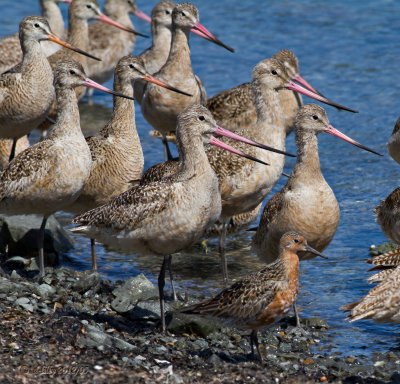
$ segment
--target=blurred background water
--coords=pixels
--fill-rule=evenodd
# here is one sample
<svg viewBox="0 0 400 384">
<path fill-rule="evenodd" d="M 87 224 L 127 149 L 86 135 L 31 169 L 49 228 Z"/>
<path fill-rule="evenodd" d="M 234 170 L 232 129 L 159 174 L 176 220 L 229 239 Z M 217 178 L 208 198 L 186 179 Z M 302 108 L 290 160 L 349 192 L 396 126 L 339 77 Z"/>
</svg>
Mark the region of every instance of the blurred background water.
<svg viewBox="0 0 400 384">
<path fill-rule="evenodd" d="M 400 97 L 398 55 L 400 49 L 398 16 L 400 11 L 400 2 L 393 0 L 368 1 L 278 0 L 261 1 L 197 0 L 202 23 L 225 42 L 236 48 L 236 53 L 232 54 L 195 36 L 191 41 L 193 67 L 203 81 L 210 97 L 220 91 L 249 80 L 252 68 L 258 62 L 284 48 L 292 49 L 299 58 L 302 75 L 319 90 L 334 100 L 359 110 L 360 114 L 352 114 L 327 108 L 332 124 L 359 141 L 385 154 L 382 159 L 324 134 L 319 137 L 320 156 L 323 173 L 335 192 L 341 208 L 341 223 L 334 239 L 325 253 L 330 260 L 313 260 L 302 263 L 299 305 L 304 317 L 319 316 L 326 319 L 330 325 L 329 340 L 335 350 L 347 354 L 363 355 L 398 348 L 398 326 L 373 324 L 369 322 L 347 323 L 339 307 L 361 297 L 371 287 L 366 283 L 368 250 L 370 244 L 379 244 L 386 240 L 374 218 L 373 208 L 397 186 L 400 168 L 386 153 L 386 143 L 400 111 Z M 174 271 L 181 290 L 199 290 L 209 295 L 220 287 L 220 272 L 216 241 L 210 240 L 207 252 L 200 246 L 174 257 Z M 98 245 L 99 268 L 104 278 L 123 279 L 143 273 L 155 282 L 161 259 L 109 251 Z M 249 249 L 251 234 L 242 233 L 228 239 L 228 255 L 231 277 L 236 278 L 260 267 L 260 263 Z M 23 16 L 40 13 L 35 0 L 1 0 L 1 36 L 16 32 L 18 23 Z M 95 93 L 93 108 L 82 104 L 82 124 L 86 131 L 100 129 L 110 115 L 113 100 L 107 95 Z M 163 160 L 162 144 L 149 136 L 149 128 L 136 105 L 136 121 L 144 151 L 146 167 Z M 79 269 L 91 268 L 88 239 L 76 237 L 75 249 L 65 256 L 64 264 Z M 135 52 L 139 53 L 150 45 L 150 40 L 138 38 Z M 150 32 L 149 25 L 134 19 L 137 30 L 146 33 Z M 138 5 L 149 14 L 154 3 L 138 0 Z M 287 150 L 295 151 L 292 134 L 288 139 Z M 287 159 L 286 172 L 290 172 L 295 160 Z M 285 182 L 282 178 L 272 192 L 278 191 Z M 112 80 L 105 85 L 112 87 Z"/>
</svg>

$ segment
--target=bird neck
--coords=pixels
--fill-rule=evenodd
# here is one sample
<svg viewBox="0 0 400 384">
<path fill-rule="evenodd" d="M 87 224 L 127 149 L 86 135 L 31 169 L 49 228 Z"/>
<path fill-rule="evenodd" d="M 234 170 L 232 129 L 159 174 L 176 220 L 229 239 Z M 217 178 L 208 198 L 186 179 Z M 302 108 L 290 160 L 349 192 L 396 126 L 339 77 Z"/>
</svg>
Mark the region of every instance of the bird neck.
<svg viewBox="0 0 400 384">
<path fill-rule="evenodd" d="M 169 55 L 167 61 L 165 65 L 166 68 L 173 67 L 174 69 L 179 68 L 179 73 L 188 73 L 192 72 L 189 43 L 189 31 L 176 27 L 174 27 L 172 32 L 171 45 Z"/>
<path fill-rule="evenodd" d="M 298 254 L 290 250 L 286 250 L 281 251 L 280 258 L 281 261 L 287 276 L 287 278 L 288 276 L 292 282 L 292 279 L 297 286 L 298 281 L 299 263 L 299 259 Z"/>
<path fill-rule="evenodd" d="M 21 73 L 34 72 L 40 71 L 41 72 L 47 71 L 52 77 L 52 71 L 49 63 L 44 53 L 40 44 L 37 40 L 26 38 L 21 38 L 20 36 L 21 47 L 23 54 L 23 58 L 22 62 Z"/>
<path fill-rule="evenodd" d="M 257 80 L 253 80 L 252 85 L 252 89 L 254 96 L 257 115 L 257 123 L 252 126 L 251 131 L 252 139 L 255 140 L 267 143 L 273 147 L 280 149 L 284 148 L 284 146 L 286 135 L 282 111 L 280 103 L 279 94 L 276 90 L 268 87 Z"/>
<path fill-rule="evenodd" d="M 64 87 L 56 83 L 55 88 L 57 104 L 58 109 L 56 123 L 54 127 L 49 136 L 49 138 L 52 138 L 64 136 L 70 136 L 78 134 L 83 136 L 80 126 L 80 118 L 77 99 L 76 94 L 74 89 L 69 87 Z"/>
<path fill-rule="evenodd" d="M 152 45 L 151 49 L 155 51 L 166 59 L 164 61 L 165 63 L 167 61 L 171 46 L 172 37 L 172 33 L 171 28 L 157 23 L 153 21 L 152 24 Z"/>
<path fill-rule="evenodd" d="M 321 175 L 320 163 L 318 149 L 318 141 L 315 132 L 308 130 L 303 129 L 300 127 L 296 129 L 297 160 L 294 170 L 293 176 L 298 177 L 299 175 L 311 177 L 314 180 Z"/>
<path fill-rule="evenodd" d="M 72 45 L 83 50 L 87 51 L 89 47 L 89 34 L 88 23 L 86 19 L 82 19 L 75 16 L 70 11 L 69 18 L 68 42 Z M 76 54 L 78 56 L 82 56 L 84 55 Z M 74 54 L 75 52 L 70 51 Z M 65 49 L 67 48 L 62 48 Z"/>
<path fill-rule="evenodd" d="M 135 124 L 135 118 L 134 101 L 120 97 L 113 96 L 113 111 L 111 121 L 106 127 L 109 134 L 111 133 L 115 136 L 127 137 L 127 139 L 131 140 L 130 136 L 134 135 L 136 140 L 140 143 Z M 133 87 L 131 82 L 124 81 L 116 75 L 114 81 L 114 91 L 120 93 L 133 97 Z"/>
<path fill-rule="evenodd" d="M 59 7 L 56 3 L 51 1 L 41 0 L 41 4 L 42 14 L 48 21 L 50 25 L 51 31 L 55 33 L 59 37 L 63 37 L 65 29 L 63 17 L 61 11 Z"/>
<path fill-rule="evenodd" d="M 178 133 L 177 138 L 177 143 L 180 161 L 180 176 L 185 178 L 189 178 L 200 175 L 206 172 L 212 172 L 204 147 L 203 141 L 201 137 L 195 134 L 181 135 Z M 178 131 L 179 133 L 179 125 L 178 127 Z"/>
</svg>

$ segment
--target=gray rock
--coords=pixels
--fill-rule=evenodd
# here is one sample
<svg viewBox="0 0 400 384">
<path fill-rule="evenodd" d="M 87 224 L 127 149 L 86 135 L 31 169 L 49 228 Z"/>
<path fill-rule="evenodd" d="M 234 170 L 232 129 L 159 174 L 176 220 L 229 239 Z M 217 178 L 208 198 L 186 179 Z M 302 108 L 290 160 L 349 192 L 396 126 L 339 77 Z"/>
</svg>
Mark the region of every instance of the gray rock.
<svg viewBox="0 0 400 384">
<path fill-rule="evenodd" d="M 302 323 L 307 327 L 309 327 L 317 329 L 329 329 L 329 327 L 326 321 L 323 319 L 313 317 L 313 318 L 302 319 Z"/>
<path fill-rule="evenodd" d="M 17 292 L 23 289 L 22 285 L 17 283 L 12 282 L 8 279 L 3 277 L 0 277 L 0 294 L 9 294 L 15 292 Z"/>
<path fill-rule="evenodd" d="M 207 338 L 210 334 L 218 330 L 218 326 L 216 323 L 204 318 L 197 316 L 184 314 L 177 312 L 172 313 L 172 318 L 168 325 L 168 329 L 171 333 L 175 334 L 180 335 L 184 333 L 197 335 L 203 338 Z"/>
<path fill-rule="evenodd" d="M 112 336 L 104 332 L 100 328 L 90 325 L 85 326 L 86 332 L 83 336 L 80 337 L 77 344 L 81 347 L 102 348 L 100 349 L 110 348 L 114 348 L 118 349 L 122 351 L 133 351 L 135 348 L 135 346 L 121 339 Z"/>
<path fill-rule="evenodd" d="M 34 308 L 32 304 L 30 303 L 30 299 L 25 297 L 22 297 L 15 300 L 14 304 L 21 307 L 30 312 L 33 312 Z"/>
<path fill-rule="evenodd" d="M 41 215 L 8 215 L 0 214 L 0 251 L 4 251 L 8 244 L 8 251 L 10 255 L 20 255 L 24 256 L 35 255 L 37 251 L 37 236 L 42 220 Z M 54 216 L 50 216 L 46 226 L 44 247 L 45 251 L 45 255 L 53 253 L 58 254 L 68 251 L 73 247 L 72 239 L 62 227 Z"/>
<path fill-rule="evenodd" d="M 83 273 L 79 276 L 78 280 L 73 283 L 72 288 L 76 291 L 82 294 L 83 293 L 94 287 L 98 284 L 100 280 L 100 276 L 97 272 L 93 272 L 89 271 L 90 272 Z"/>
<path fill-rule="evenodd" d="M 207 362 L 213 365 L 220 365 L 224 363 L 222 359 L 217 355 L 214 352 L 207 360 Z"/>
<path fill-rule="evenodd" d="M 152 298 L 158 297 L 158 289 L 142 274 L 128 280 L 121 286 L 115 289 L 113 292 L 115 299 L 112 301 L 111 306 L 116 312 L 123 313 L 127 312 L 133 308 L 139 301 L 143 301 L 148 300 Z"/>
<path fill-rule="evenodd" d="M 160 306 L 158 301 L 141 301 L 130 310 L 128 314 L 129 318 L 133 320 L 156 320 L 160 319 Z M 165 311 L 168 312 L 170 308 L 169 303 L 165 303 Z"/>
<path fill-rule="evenodd" d="M 42 284 L 37 287 L 37 293 L 41 298 L 46 299 L 54 294 L 55 294 L 56 290 L 51 286 L 47 284 Z"/>
</svg>

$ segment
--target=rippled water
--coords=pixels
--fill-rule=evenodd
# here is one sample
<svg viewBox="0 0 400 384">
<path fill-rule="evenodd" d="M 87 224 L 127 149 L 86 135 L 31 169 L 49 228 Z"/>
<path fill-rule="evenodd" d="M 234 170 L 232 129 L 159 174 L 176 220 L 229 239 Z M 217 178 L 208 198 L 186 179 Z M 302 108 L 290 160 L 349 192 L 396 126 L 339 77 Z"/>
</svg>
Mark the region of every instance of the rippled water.
<svg viewBox="0 0 400 384">
<path fill-rule="evenodd" d="M 194 68 L 202 79 L 210 95 L 248 80 L 253 66 L 260 60 L 270 56 L 282 48 L 290 48 L 298 55 L 303 76 L 329 97 L 359 110 L 359 115 L 328 109 L 330 119 L 335 126 L 365 144 L 386 153 L 385 145 L 399 113 L 398 108 L 400 96 L 398 62 L 400 47 L 398 21 L 400 6 L 398 1 L 367 1 L 277 0 L 261 1 L 198 0 L 202 23 L 238 50 L 234 55 L 194 36 L 192 46 Z M 390 157 L 379 158 L 333 138 L 321 135 L 319 139 L 321 163 L 326 178 L 334 190 L 341 207 L 341 224 L 333 241 L 325 253 L 330 256 L 329 261 L 315 260 L 302 263 L 301 289 L 299 301 L 303 316 L 320 316 L 326 319 L 331 327 L 329 336 L 339 351 L 348 354 L 366 354 L 398 348 L 397 326 L 377 325 L 367 322 L 348 324 L 339 307 L 362 296 L 370 288 L 366 282 L 368 267 L 365 263 L 370 245 L 384 242 L 385 238 L 375 221 L 373 213 L 374 206 L 398 185 L 399 167 Z M 212 239 L 208 255 L 201 246 L 174 258 L 174 268 L 180 285 L 212 293 L 219 285 L 219 267 L 215 244 Z M 108 251 L 99 246 L 100 267 L 104 276 L 113 279 L 124 279 L 142 272 L 154 280 L 160 264 L 161 259 L 126 255 Z M 250 235 L 243 233 L 228 240 L 230 269 L 232 277 L 237 277 L 261 266 L 248 249 Z M 2 0 L 1 34 L 14 33 L 18 20 L 24 15 L 37 13 L 37 6 L 33 0 L 12 1 Z M 137 123 L 145 153 L 146 167 L 163 160 L 160 143 L 148 136 L 149 129 L 137 108 Z M 84 126 L 100 126 L 109 114 L 112 101 L 107 95 L 95 94 L 96 108 L 84 107 Z M 89 267 L 89 245 L 87 240 L 77 237 L 75 250 L 65 257 L 65 264 L 84 270 Z M 143 39 L 137 42 L 136 52 L 141 52 L 150 42 Z M 153 3 L 137 0 L 142 9 L 149 12 Z M 148 32 L 148 26 L 137 20 L 136 25 L 139 31 Z M 290 171 L 295 161 L 288 159 L 286 170 Z M 291 136 L 288 140 L 288 149 L 295 150 Z M 286 180 L 281 180 L 273 191 L 278 191 Z M 100 115 L 98 105 L 103 106 Z"/>
</svg>

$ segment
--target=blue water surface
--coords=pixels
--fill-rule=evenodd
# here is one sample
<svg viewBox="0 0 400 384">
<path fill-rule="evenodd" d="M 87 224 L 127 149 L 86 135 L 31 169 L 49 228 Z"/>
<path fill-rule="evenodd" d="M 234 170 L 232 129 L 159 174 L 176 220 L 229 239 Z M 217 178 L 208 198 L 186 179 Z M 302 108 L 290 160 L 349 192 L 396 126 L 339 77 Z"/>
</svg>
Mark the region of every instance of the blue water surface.
<svg viewBox="0 0 400 384">
<path fill-rule="evenodd" d="M 359 141 L 385 154 L 382 158 L 360 150 L 332 137 L 321 134 L 319 138 L 321 163 L 325 177 L 335 192 L 341 208 L 341 223 L 334 239 L 324 254 L 330 255 L 329 260 L 314 260 L 302 263 L 301 288 L 299 302 L 303 317 L 318 316 L 325 318 L 331 327 L 327 334 L 338 352 L 357 355 L 389 350 L 398 347 L 398 325 L 377 325 L 370 322 L 348 323 L 338 307 L 362 297 L 370 288 L 366 282 L 368 249 L 371 244 L 379 244 L 386 240 L 373 215 L 373 208 L 398 185 L 399 167 L 386 153 L 386 143 L 400 111 L 400 99 L 398 55 L 400 51 L 399 26 L 400 2 L 386 0 L 374 1 L 271 0 L 267 1 L 197 0 L 203 24 L 225 41 L 236 48 L 236 53 L 232 54 L 195 36 L 191 44 L 193 65 L 210 95 L 249 80 L 252 68 L 258 62 L 284 48 L 292 49 L 299 58 L 302 75 L 314 86 L 332 99 L 359 110 L 357 115 L 327 107 L 332 124 Z M 200 246 L 175 257 L 174 268 L 181 287 L 212 293 L 220 286 L 219 267 L 215 241 L 211 241 L 208 255 Z M 154 257 L 134 257 L 105 250 L 99 245 L 100 268 L 105 278 L 124 279 L 142 272 L 155 281 L 161 259 Z M 236 278 L 259 267 L 259 263 L 249 249 L 250 235 L 246 233 L 229 238 L 229 260 L 232 277 Z M 2 0 L 1 35 L 15 32 L 19 21 L 23 16 L 38 13 L 38 5 L 33 0 Z M 149 127 L 136 107 L 136 120 L 144 150 L 146 167 L 164 159 L 160 143 L 149 136 Z M 89 248 L 87 239 L 76 237 L 76 247 L 65 259 L 66 264 L 79 269 L 89 269 Z M 108 108 L 112 107 L 112 99 L 106 95 L 95 93 L 95 103 Z M 139 6 L 149 13 L 155 2 L 138 0 Z M 139 53 L 149 45 L 149 40 L 139 39 L 135 51 Z M 138 31 L 149 32 L 149 27 L 141 21 L 134 20 Z M 288 138 L 288 150 L 295 151 L 293 137 Z M 290 172 L 295 160 L 287 159 L 286 171 Z M 284 178 L 275 186 L 274 193 L 285 183 Z M 105 85 L 112 87 L 112 80 Z"/>
</svg>

